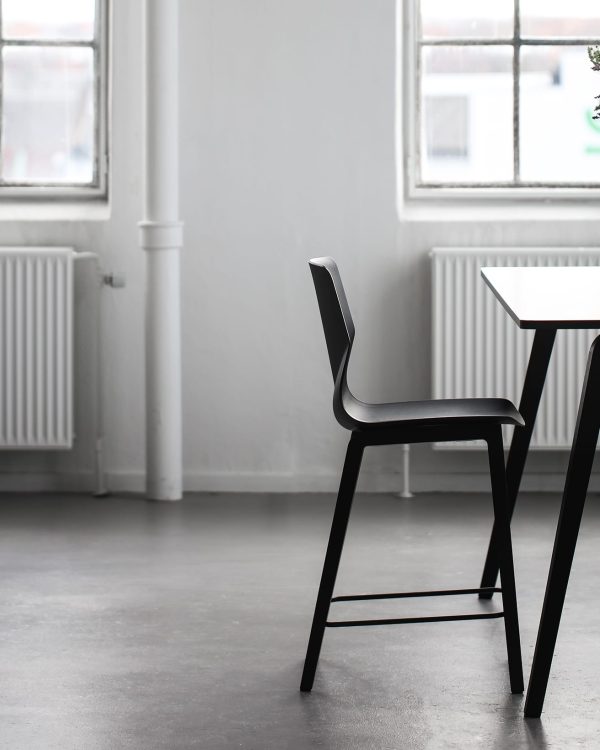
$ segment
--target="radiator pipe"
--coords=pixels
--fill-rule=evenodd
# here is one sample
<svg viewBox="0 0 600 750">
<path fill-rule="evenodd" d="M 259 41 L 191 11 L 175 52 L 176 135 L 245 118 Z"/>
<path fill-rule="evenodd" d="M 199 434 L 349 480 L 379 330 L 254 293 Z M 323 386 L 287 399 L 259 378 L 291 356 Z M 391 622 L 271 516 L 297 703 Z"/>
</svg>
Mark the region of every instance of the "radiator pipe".
<svg viewBox="0 0 600 750">
<path fill-rule="evenodd" d="M 96 253 L 86 251 L 74 254 L 75 260 L 91 260 L 95 265 L 98 288 L 98 294 L 95 312 L 95 361 L 94 365 L 95 379 L 94 420 L 95 429 L 94 450 L 95 497 L 103 497 L 109 494 L 106 482 L 106 474 L 104 454 L 104 413 L 102 368 L 104 359 L 103 354 L 102 318 L 101 299 L 100 295 L 102 287 L 105 283 L 99 257 Z"/>
</svg>

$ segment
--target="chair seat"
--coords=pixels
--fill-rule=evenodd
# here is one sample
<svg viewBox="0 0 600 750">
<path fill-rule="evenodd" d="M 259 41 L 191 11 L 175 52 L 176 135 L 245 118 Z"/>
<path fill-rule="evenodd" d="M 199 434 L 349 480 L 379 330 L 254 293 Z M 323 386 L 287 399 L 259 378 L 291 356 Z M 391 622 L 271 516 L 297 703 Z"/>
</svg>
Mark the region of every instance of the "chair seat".
<svg viewBox="0 0 600 750">
<path fill-rule="evenodd" d="M 355 423 L 355 428 L 360 430 L 390 428 L 401 426 L 429 426 L 474 423 L 492 425 L 502 424 L 524 426 L 524 420 L 513 404 L 505 399 L 489 398 L 447 399 L 391 403 L 367 404 L 354 398 L 344 404 L 348 415 Z"/>
</svg>

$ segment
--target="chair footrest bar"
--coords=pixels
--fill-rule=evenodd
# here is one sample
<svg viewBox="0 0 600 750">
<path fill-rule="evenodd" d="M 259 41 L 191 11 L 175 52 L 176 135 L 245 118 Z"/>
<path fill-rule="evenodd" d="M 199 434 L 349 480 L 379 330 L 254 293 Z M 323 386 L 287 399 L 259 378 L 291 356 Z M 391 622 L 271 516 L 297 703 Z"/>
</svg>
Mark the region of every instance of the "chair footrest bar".
<svg viewBox="0 0 600 750">
<path fill-rule="evenodd" d="M 386 619 L 357 620 L 343 621 L 329 621 L 325 623 L 326 627 L 344 627 L 385 625 L 419 623 L 468 620 L 491 619 L 504 617 L 504 611 L 499 612 L 456 615 L 417 617 Z"/>
<path fill-rule="evenodd" d="M 423 597 L 453 595 L 460 595 L 490 593 L 501 593 L 502 589 L 498 587 L 486 587 L 482 588 L 477 588 L 425 591 L 413 592 L 391 593 L 350 595 L 332 597 L 331 602 L 370 600 L 385 599 L 393 599 L 417 597 Z"/>
</svg>

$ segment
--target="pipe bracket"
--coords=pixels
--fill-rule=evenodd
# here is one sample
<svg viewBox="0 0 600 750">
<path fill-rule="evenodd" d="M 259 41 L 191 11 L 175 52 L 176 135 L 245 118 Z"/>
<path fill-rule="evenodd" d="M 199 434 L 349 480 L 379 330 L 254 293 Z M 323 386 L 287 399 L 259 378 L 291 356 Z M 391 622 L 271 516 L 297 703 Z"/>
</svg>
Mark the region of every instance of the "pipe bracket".
<svg viewBox="0 0 600 750">
<path fill-rule="evenodd" d="M 140 242 L 141 247 L 145 250 L 175 249 L 183 247 L 183 222 L 176 221 L 170 222 L 145 220 L 138 223 Z"/>
</svg>

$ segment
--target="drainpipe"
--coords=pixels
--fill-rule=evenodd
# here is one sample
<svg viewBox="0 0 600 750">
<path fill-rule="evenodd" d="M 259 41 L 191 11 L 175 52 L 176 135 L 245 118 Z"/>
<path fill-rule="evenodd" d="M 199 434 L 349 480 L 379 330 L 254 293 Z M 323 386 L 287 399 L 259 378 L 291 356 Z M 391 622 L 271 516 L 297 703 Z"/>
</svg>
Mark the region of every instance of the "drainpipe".
<svg viewBox="0 0 600 750">
<path fill-rule="evenodd" d="M 139 223 L 140 245 L 146 252 L 146 490 L 149 500 L 179 500 L 182 496 L 181 334 L 180 307 L 180 251 L 182 247 L 183 224 L 179 221 L 178 105 L 178 0 L 145 0 L 145 191 L 144 219 Z"/>
</svg>

